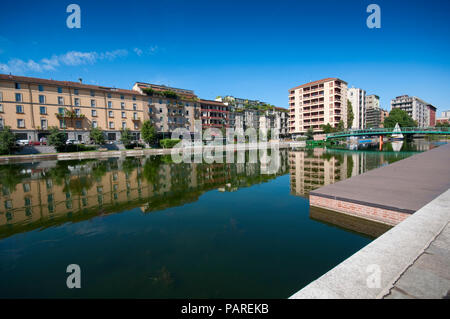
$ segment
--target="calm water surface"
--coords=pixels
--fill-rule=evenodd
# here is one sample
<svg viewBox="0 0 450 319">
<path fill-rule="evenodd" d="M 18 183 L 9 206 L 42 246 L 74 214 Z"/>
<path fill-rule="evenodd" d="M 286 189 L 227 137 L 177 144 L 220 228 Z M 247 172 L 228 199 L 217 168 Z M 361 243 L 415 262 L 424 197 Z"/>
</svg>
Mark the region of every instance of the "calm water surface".
<svg viewBox="0 0 450 319">
<path fill-rule="evenodd" d="M 282 149 L 278 154 L 281 165 L 276 175 L 261 175 L 261 164 L 174 164 L 167 156 L 100 160 L 46 162 L 0 166 L 0 297 L 109 297 L 176 298 L 286 298 L 348 257 L 386 230 L 379 225 L 329 212 L 309 209 L 308 194 L 312 189 L 347 178 L 407 157 L 435 146 L 427 143 L 406 144 L 399 146 L 386 144 L 381 152 L 369 147 L 358 151 L 315 149 L 287 151 Z M 66 267 L 70 264 L 79 264 L 82 275 L 82 288 L 69 290 L 66 286 Z"/>
</svg>

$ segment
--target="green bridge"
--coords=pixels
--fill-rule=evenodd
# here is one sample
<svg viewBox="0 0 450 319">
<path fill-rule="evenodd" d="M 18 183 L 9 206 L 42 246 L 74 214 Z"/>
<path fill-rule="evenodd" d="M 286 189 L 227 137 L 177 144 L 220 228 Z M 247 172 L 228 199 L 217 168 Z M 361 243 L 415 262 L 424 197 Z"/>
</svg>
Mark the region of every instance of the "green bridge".
<svg viewBox="0 0 450 319">
<path fill-rule="evenodd" d="M 337 138 L 349 137 L 354 136 L 373 136 L 390 135 L 394 133 L 394 132 L 394 128 L 369 128 L 371 129 L 354 130 L 350 130 L 339 132 L 331 133 L 326 135 L 326 140 Z M 422 128 L 416 127 L 405 127 L 400 129 L 403 135 L 424 134 L 439 134 L 446 135 L 450 134 L 450 128 L 446 127 L 441 127 L 437 128 L 433 127 Z M 395 132 L 396 134 L 401 132 Z"/>
</svg>

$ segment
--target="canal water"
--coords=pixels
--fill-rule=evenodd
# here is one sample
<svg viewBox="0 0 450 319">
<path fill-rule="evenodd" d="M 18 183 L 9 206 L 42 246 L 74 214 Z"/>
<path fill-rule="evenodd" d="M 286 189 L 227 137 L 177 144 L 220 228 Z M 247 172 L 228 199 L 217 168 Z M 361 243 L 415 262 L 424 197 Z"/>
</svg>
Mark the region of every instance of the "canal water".
<svg viewBox="0 0 450 319">
<path fill-rule="evenodd" d="M 0 166 L 0 297 L 45 297 L 204 298 L 286 298 L 326 272 L 386 231 L 387 227 L 334 213 L 309 209 L 308 193 L 314 189 L 402 159 L 436 146 L 427 142 L 400 145 L 385 144 L 381 152 L 374 146 L 363 146 L 356 150 L 317 148 L 279 151 L 280 167 L 274 175 L 261 174 L 262 165 L 258 163 L 232 164 L 174 164 L 168 156 L 98 160 L 54 161 Z M 78 264 L 81 270 L 81 289 L 68 289 L 66 268 L 69 264 Z"/>
</svg>

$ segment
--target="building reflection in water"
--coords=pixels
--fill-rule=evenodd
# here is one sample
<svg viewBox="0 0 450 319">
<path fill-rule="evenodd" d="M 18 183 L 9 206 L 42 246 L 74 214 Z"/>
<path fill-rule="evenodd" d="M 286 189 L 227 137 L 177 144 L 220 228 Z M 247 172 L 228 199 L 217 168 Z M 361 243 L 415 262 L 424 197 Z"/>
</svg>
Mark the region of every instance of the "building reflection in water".
<svg viewBox="0 0 450 319">
<path fill-rule="evenodd" d="M 0 185 L 1 189 L 0 200 L 0 238 L 4 238 L 16 233 L 61 224 L 68 221 L 74 222 L 91 218 L 98 215 L 119 212 L 139 207 L 142 212 L 153 212 L 174 206 L 196 201 L 202 193 L 216 189 L 223 191 L 234 191 L 240 188 L 262 183 L 289 172 L 287 162 L 288 154 L 287 150 L 281 150 L 273 157 L 280 163 L 278 171 L 274 174 L 260 174 L 266 167 L 259 163 L 225 164 L 208 164 L 204 163 L 192 164 L 174 164 L 169 156 L 131 157 L 118 159 L 71 161 L 49 161 L 32 164 L 8 165 L 0 165 Z"/>
</svg>

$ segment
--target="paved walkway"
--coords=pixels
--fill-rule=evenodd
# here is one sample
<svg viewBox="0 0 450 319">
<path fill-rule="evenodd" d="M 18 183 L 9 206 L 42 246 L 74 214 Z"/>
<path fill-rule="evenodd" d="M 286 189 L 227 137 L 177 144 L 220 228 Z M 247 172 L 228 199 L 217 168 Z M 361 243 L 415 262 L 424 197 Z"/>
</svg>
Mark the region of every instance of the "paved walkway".
<svg viewBox="0 0 450 319">
<path fill-rule="evenodd" d="M 447 223 L 442 232 L 438 235 L 418 258 L 400 277 L 394 284 L 393 287 L 384 298 L 387 299 L 414 299 L 443 298 L 450 299 L 450 224 Z"/>
</svg>

